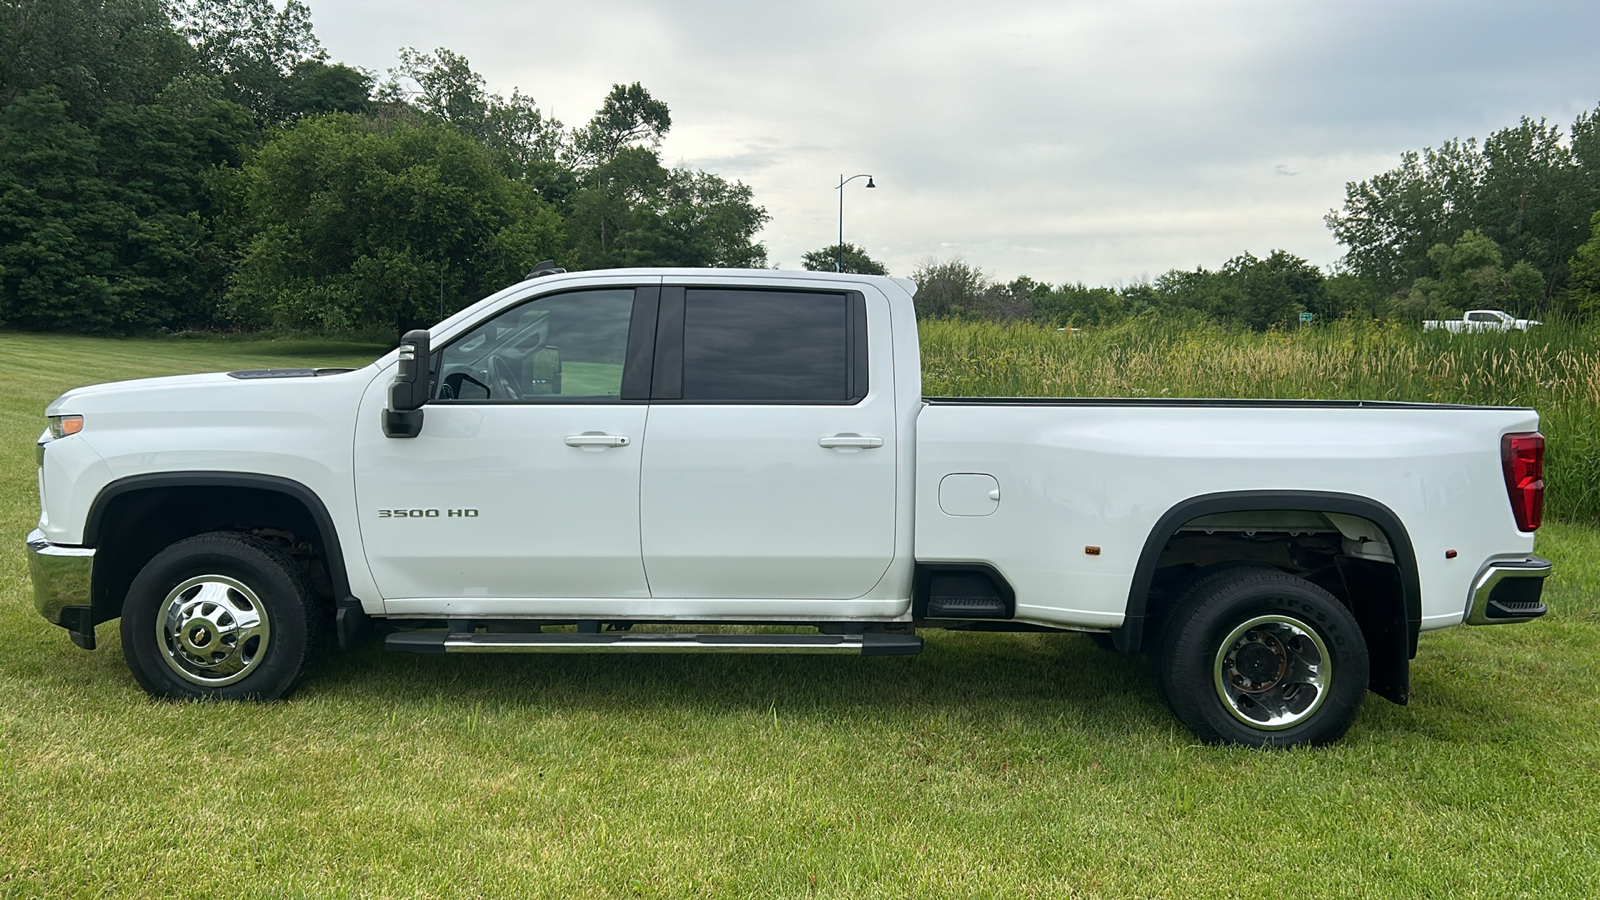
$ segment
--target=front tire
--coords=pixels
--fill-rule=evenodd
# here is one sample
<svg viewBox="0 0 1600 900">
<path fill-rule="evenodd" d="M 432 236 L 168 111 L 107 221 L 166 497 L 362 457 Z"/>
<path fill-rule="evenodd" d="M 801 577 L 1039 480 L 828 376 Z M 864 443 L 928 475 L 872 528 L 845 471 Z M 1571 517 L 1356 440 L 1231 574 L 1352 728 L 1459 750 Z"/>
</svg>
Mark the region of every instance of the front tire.
<svg viewBox="0 0 1600 900">
<path fill-rule="evenodd" d="M 260 538 L 238 533 L 216 532 L 189 538 L 171 545 L 149 561 L 131 583 L 120 624 L 124 654 L 133 675 L 147 692 L 163 698 L 272 700 L 287 695 L 304 674 L 322 637 L 323 618 L 304 573 L 287 554 Z"/>
<path fill-rule="evenodd" d="M 1370 666 L 1364 639 L 1352 614 L 1332 594 L 1304 579 L 1274 569 L 1249 567 L 1220 571 L 1193 584 L 1172 608 L 1155 662 L 1156 677 L 1172 712 L 1204 742 L 1263 746 L 1322 745 L 1338 740 L 1349 729 L 1365 697 Z"/>
</svg>

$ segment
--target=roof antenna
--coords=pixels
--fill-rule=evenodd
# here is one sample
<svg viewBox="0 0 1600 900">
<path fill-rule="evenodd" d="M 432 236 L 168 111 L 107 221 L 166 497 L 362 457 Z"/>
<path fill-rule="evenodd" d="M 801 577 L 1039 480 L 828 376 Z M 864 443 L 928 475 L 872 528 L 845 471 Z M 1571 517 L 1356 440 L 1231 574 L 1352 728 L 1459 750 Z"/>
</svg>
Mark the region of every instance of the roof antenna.
<svg viewBox="0 0 1600 900">
<path fill-rule="evenodd" d="M 567 269 L 556 267 L 554 259 L 549 259 L 538 263 L 527 275 L 525 280 L 529 280 L 548 275 L 565 273 Z"/>
</svg>

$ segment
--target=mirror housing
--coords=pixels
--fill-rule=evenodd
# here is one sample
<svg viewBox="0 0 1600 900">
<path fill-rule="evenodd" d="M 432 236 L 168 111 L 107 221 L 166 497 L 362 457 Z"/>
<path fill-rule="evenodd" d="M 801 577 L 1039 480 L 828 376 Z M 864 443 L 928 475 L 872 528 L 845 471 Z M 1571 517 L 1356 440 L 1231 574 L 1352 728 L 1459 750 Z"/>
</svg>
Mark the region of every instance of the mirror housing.
<svg viewBox="0 0 1600 900">
<path fill-rule="evenodd" d="M 389 406 L 385 409 L 383 423 L 385 434 L 392 438 L 411 438 L 420 434 L 423 421 L 422 406 L 427 402 L 430 388 L 429 370 L 431 334 L 423 328 L 407 332 L 403 337 L 399 349 L 399 370 L 389 389 Z"/>
</svg>

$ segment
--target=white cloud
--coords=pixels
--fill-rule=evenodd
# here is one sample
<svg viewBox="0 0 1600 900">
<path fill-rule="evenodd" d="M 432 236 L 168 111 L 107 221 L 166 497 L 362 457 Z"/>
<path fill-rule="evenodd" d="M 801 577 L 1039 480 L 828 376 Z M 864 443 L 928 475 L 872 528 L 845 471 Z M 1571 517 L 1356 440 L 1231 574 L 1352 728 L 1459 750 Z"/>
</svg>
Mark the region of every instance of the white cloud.
<svg viewBox="0 0 1600 900">
<path fill-rule="evenodd" d="M 774 217 L 764 235 L 773 261 L 795 268 L 803 252 L 833 243 L 837 231 L 837 175 L 872 172 L 880 188 L 847 187 L 845 235 L 903 274 L 924 257 L 961 255 L 1004 279 L 1025 273 L 1049 281 L 1121 282 L 1280 247 L 1326 265 L 1341 252 L 1321 220 L 1343 197 L 1343 185 L 1391 167 L 1401 151 L 1503 127 L 1525 113 L 1563 123 L 1600 101 L 1600 56 L 1590 49 L 1600 6 L 1591 2 L 1290 2 L 1283 0 L 1080 2 L 824 2 L 769 4 L 723 1 L 566 3 L 462 0 L 445 7 L 412 0 L 312 0 L 318 33 L 336 59 L 382 71 L 400 46 L 448 47 L 467 56 L 497 91 L 519 87 L 568 124 L 585 122 L 613 83 L 640 81 L 673 108 L 674 128 L 664 147 L 666 159 L 745 181 Z"/>
</svg>

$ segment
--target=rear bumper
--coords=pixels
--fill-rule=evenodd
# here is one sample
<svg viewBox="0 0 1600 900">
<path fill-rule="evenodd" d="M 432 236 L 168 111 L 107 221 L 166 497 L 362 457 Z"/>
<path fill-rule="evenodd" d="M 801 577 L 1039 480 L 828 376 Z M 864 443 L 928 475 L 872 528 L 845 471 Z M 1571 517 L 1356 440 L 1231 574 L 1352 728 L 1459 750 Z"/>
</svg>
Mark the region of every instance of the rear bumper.
<svg viewBox="0 0 1600 900">
<path fill-rule="evenodd" d="M 1475 580 L 1465 622 L 1469 625 L 1490 625 L 1526 622 L 1546 614 L 1548 610 L 1541 600 L 1543 581 L 1551 572 L 1551 563 L 1547 560 L 1531 556 L 1525 558 L 1493 561 L 1484 567 Z"/>
<path fill-rule="evenodd" d="M 70 608 L 81 607 L 86 613 L 91 606 L 91 582 L 95 549 L 56 545 L 47 540 L 41 531 L 35 530 L 28 535 L 26 542 L 36 609 L 51 623 L 71 628 L 78 624 L 78 616 L 64 612 Z"/>
</svg>

